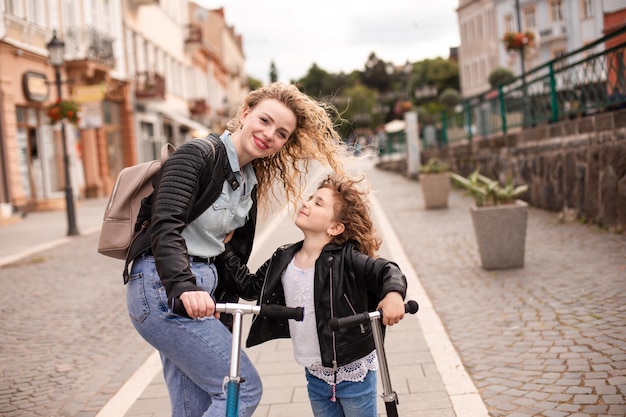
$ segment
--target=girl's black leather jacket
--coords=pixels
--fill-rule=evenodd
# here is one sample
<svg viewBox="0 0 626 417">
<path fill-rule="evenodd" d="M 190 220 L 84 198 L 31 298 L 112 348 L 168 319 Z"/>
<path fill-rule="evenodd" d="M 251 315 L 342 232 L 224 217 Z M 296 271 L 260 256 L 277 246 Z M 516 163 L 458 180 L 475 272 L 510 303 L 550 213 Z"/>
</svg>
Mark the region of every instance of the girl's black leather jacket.
<svg viewBox="0 0 626 417">
<path fill-rule="evenodd" d="M 315 264 L 314 302 L 318 336 L 323 366 L 331 368 L 347 364 L 365 356 L 375 349 L 374 341 L 370 324 L 343 329 L 334 333 L 327 324 L 332 317 L 343 317 L 364 312 L 375 311 L 379 302 L 388 292 L 395 291 L 406 297 L 407 279 L 396 264 L 383 258 L 372 258 L 358 251 L 351 241 L 343 245 L 330 244 L 326 245 Z M 257 303 L 285 305 L 285 297 L 282 282 L 282 276 L 291 259 L 302 246 L 302 242 L 281 247 L 258 270 L 256 274 L 252 274 L 241 260 L 227 249 L 221 257 L 222 266 L 230 271 L 231 277 L 228 282 L 241 297 L 248 300 L 258 299 Z M 250 347 L 272 339 L 290 337 L 287 319 L 274 319 L 269 317 L 255 316 L 252 323 L 246 345 Z"/>
<path fill-rule="evenodd" d="M 186 245 L 181 233 L 185 227 L 215 202 L 221 193 L 226 180 L 234 190 L 240 185 L 230 166 L 224 144 L 218 136 L 211 135 L 206 138 L 191 140 L 180 146 L 164 163 L 155 181 L 155 192 L 144 200 L 135 226 L 138 231 L 147 219 L 147 226 L 132 243 L 127 262 L 130 262 L 150 249 L 155 258 L 156 267 L 171 304 L 171 300 L 186 291 L 202 290 L 196 284 L 195 277 L 191 271 Z M 256 188 L 252 193 L 253 204 L 245 224 L 235 232 L 229 244 L 230 249 L 247 261 L 250 255 L 256 224 Z M 217 301 L 237 301 L 238 297 L 227 291 L 224 281 L 225 275 L 219 273 L 218 286 L 214 295 Z M 127 267 L 125 273 L 125 284 L 128 280 Z"/>
</svg>

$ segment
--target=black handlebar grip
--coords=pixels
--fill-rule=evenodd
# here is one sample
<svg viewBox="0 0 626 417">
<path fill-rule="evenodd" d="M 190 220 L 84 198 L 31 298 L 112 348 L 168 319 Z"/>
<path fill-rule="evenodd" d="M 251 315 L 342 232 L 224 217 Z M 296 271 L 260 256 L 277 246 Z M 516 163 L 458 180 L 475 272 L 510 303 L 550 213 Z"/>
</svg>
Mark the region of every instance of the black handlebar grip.
<svg viewBox="0 0 626 417">
<path fill-rule="evenodd" d="M 329 327 L 335 332 L 342 328 L 354 326 L 367 323 L 371 320 L 372 317 L 369 312 L 366 312 L 340 318 L 334 317 L 329 320 Z M 414 314 L 418 311 L 419 307 L 417 302 L 413 300 L 409 300 L 405 305 L 405 313 Z"/>
<path fill-rule="evenodd" d="M 370 316 L 368 312 L 358 314 L 354 315 L 340 318 L 334 317 L 329 320 L 329 327 L 335 332 L 342 328 L 354 326 L 367 323 L 370 321 Z"/>
<path fill-rule="evenodd" d="M 172 300 L 172 312 L 180 316 L 190 318 L 185 308 L 183 302 L 178 298 L 176 298 Z"/>
<path fill-rule="evenodd" d="M 284 319 L 292 319 L 298 321 L 303 321 L 304 317 L 304 307 L 288 307 L 280 305 L 268 304 L 261 304 L 261 307 L 259 315 L 264 315 L 270 317 Z"/>
<path fill-rule="evenodd" d="M 417 302 L 413 300 L 409 300 L 405 305 L 405 313 L 412 314 L 414 314 L 418 312 L 419 306 Z"/>
</svg>

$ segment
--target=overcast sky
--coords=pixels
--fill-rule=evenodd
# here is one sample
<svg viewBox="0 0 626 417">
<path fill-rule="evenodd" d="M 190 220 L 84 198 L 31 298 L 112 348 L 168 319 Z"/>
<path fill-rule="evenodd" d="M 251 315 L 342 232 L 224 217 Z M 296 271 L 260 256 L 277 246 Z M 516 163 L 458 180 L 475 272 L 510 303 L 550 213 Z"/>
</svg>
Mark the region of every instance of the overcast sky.
<svg viewBox="0 0 626 417">
<path fill-rule="evenodd" d="M 209 9 L 224 7 L 226 22 L 234 27 L 238 34 L 242 35 L 248 75 L 267 83 L 269 79 L 269 68 L 272 61 L 276 64 L 279 80 L 286 82 L 304 77 L 313 63 L 330 73 L 349 72 L 362 69 L 371 51 L 381 59 L 400 65 L 407 61 L 414 62 L 429 58 L 448 57 L 450 47 L 459 46 L 459 32 L 456 10 L 459 0 L 232 0 L 192 0 Z"/>
</svg>

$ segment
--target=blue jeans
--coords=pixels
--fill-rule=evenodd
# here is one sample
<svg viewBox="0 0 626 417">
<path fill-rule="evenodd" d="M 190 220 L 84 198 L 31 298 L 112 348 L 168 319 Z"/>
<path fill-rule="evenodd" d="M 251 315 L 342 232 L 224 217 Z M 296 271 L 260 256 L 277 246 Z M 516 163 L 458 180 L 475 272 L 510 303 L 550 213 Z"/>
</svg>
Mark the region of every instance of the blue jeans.
<svg viewBox="0 0 626 417">
<path fill-rule="evenodd" d="M 220 321 L 212 317 L 200 320 L 191 319 L 174 314 L 168 307 L 166 292 L 156 271 L 154 259 L 151 255 L 134 260 L 127 288 L 127 307 L 133 324 L 140 335 L 155 348 L 159 351 L 163 366 L 163 373 L 171 401 L 172 417 L 225 417 L 226 399 L 223 389 L 224 378 L 229 376 L 232 335 Z M 259 404 L 262 393 L 262 386 L 260 378 L 254 366 L 246 354 L 242 350 L 240 361 L 240 376 L 246 380 L 241 384 L 239 416 L 251 416 Z M 217 284 L 217 274 L 215 266 L 211 264 L 191 262 L 191 267 L 198 285 L 212 294 Z"/>
<path fill-rule="evenodd" d="M 310 374 L 307 369 L 306 374 L 308 394 L 313 412 L 315 417 L 377 417 L 377 383 L 375 371 L 369 371 L 362 382 L 343 381 L 336 385 L 335 395 L 336 401 L 331 401 L 333 393 L 331 385 L 324 381 Z"/>
</svg>

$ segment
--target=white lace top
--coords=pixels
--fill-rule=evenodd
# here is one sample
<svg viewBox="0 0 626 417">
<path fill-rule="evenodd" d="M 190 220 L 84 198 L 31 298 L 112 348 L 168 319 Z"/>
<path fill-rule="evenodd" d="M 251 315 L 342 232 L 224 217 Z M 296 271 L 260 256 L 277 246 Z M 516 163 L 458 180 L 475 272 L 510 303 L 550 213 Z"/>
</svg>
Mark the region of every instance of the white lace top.
<svg viewBox="0 0 626 417">
<path fill-rule="evenodd" d="M 339 367 L 337 371 L 336 379 L 332 368 L 322 366 L 315 316 L 314 293 L 314 268 L 303 270 L 296 267 L 292 258 L 282 278 L 286 301 L 286 305 L 291 307 L 304 306 L 304 320 L 300 322 L 289 320 L 290 332 L 294 350 L 295 361 L 308 369 L 310 373 L 331 385 L 345 381 L 351 381 L 356 382 L 363 381 L 368 371 L 377 369 L 377 358 L 375 350 L 366 356 L 347 365 Z"/>
</svg>

